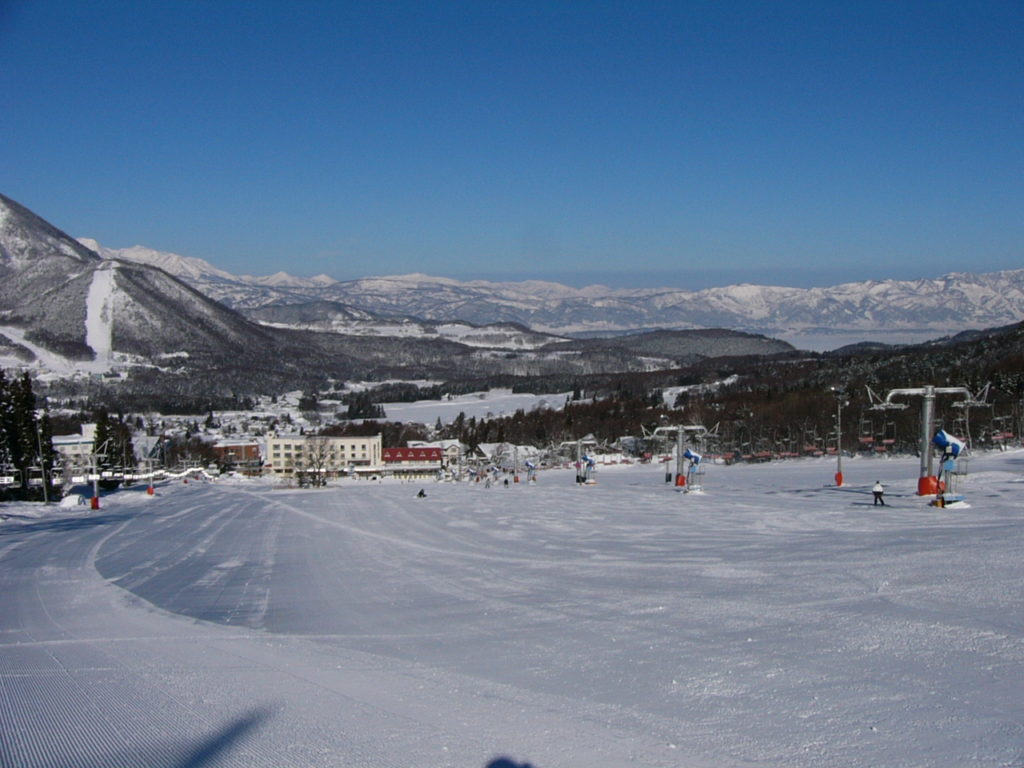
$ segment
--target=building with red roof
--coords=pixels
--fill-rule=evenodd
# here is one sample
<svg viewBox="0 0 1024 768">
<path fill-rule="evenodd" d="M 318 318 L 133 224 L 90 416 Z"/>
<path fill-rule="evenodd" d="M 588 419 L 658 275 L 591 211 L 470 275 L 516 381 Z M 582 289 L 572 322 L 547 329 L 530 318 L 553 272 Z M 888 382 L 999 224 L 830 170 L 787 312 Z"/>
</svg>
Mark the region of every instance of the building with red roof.
<svg viewBox="0 0 1024 768">
<path fill-rule="evenodd" d="M 443 450 L 438 447 L 402 447 L 400 448 L 384 448 L 382 454 L 382 460 L 386 473 L 402 477 L 428 479 L 436 476 L 443 466 Z"/>
</svg>

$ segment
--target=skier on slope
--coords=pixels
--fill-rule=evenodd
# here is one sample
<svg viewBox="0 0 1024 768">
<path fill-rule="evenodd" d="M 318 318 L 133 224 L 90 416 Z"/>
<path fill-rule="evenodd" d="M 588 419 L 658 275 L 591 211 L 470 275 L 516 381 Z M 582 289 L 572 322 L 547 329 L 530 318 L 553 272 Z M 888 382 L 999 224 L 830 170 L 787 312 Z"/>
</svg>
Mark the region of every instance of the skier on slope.
<svg viewBox="0 0 1024 768">
<path fill-rule="evenodd" d="M 872 489 L 874 497 L 874 506 L 880 505 L 885 506 L 883 495 L 884 493 L 884 486 L 877 480 Z"/>
</svg>

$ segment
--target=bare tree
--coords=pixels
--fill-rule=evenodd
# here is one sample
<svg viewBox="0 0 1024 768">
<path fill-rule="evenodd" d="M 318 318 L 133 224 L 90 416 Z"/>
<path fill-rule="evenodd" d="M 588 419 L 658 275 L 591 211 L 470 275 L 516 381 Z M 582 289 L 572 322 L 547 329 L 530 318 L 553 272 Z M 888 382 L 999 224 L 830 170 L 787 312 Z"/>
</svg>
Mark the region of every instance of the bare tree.
<svg viewBox="0 0 1024 768">
<path fill-rule="evenodd" d="M 306 437 L 304 449 L 304 469 L 308 477 L 308 483 L 314 487 L 321 487 L 326 484 L 327 474 L 332 454 L 331 440 L 327 436 L 317 435 Z"/>
</svg>

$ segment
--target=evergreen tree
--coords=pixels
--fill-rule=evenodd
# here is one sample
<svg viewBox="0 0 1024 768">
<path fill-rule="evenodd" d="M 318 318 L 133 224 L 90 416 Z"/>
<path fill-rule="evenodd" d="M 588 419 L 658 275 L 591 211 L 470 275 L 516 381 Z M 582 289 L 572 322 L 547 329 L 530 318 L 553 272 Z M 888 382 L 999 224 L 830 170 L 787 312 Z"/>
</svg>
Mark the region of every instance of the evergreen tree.
<svg viewBox="0 0 1024 768">
<path fill-rule="evenodd" d="M 135 465 L 134 449 L 131 430 L 125 422 L 119 419 L 112 419 L 106 409 L 99 409 L 95 415 L 96 428 L 93 447 L 93 451 L 97 456 L 97 467 L 100 471 L 118 469 L 132 469 Z"/>
<path fill-rule="evenodd" d="M 367 391 L 354 393 L 347 398 L 348 407 L 345 418 L 350 419 L 371 419 L 384 418 L 385 414 L 384 410 L 382 406 L 373 402 L 371 393 Z"/>
<path fill-rule="evenodd" d="M 11 401 L 13 424 L 10 446 L 15 465 L 22 473 L 22 477 L 27 480 L 30 475 L 29 469 L 34 468 L 38 471 L 40 458 L 38 449 L 39 439 L 37 431 L 36 400 L 29 374 L 25 372 L 21 377 L 13 382 L 11 389 Z"/>
<path fill-rule="evenodd" d="M 108 469 L 112 466 L 110 460 L 110 448 L 112 440 L 111 423 L 108 412 L 104 409 L 100 409 L 94 414 L 95 428 L 92 452 L 96 457 L 97 461 L 96 466 L 98 470 Z"/>
<path fill-rule="evenodd" d="M 31 378 L 27 372 L 17 379 L 9 380 L 0 369 L 0 465 L 5 475 L 14 476 L 19 480 L 20 488 L 11 489 L 13 495 L 21 499 L 38 494 L 42 498 L 41 485 L 29 487 L 29 480 L 51 482 L 53 469 L 57 464 L 57 455 L 52 446 L 52 427 L 47 413 L 41 419 L 36 416 L 36 401 Z M 50 497 L 48 487 L 46 497 Z"/>
<path fill-rule="evenodd" d="M 15 466 L 14 456 L 12 452 L 12 438 L 14 421 L 12 404 L 10 397 L 10 385 L 3 370 L 0 368 L 0 466 L 13 470 Z"/>
</svg>

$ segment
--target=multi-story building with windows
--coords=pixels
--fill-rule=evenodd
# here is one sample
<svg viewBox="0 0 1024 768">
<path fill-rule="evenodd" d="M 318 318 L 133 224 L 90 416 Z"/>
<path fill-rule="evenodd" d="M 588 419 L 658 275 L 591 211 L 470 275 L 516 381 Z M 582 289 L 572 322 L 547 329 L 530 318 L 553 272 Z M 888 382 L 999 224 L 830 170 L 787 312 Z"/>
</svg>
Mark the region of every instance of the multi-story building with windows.
<svg viewBox="0 0 1024 768">
<path fill-rule="evenodd" d="M 276 475 L 295 477 L 304 474 L 312 474 L 329 478 L 348 473 L 369 474 L 380 470 L 382 462 L 382 439 L 380 435 L 364 437 L 348 437 L 309 435 L 287 435 L 271 434 L 267 439 L 265 466 L 267 471 Z"/>
</svg>

